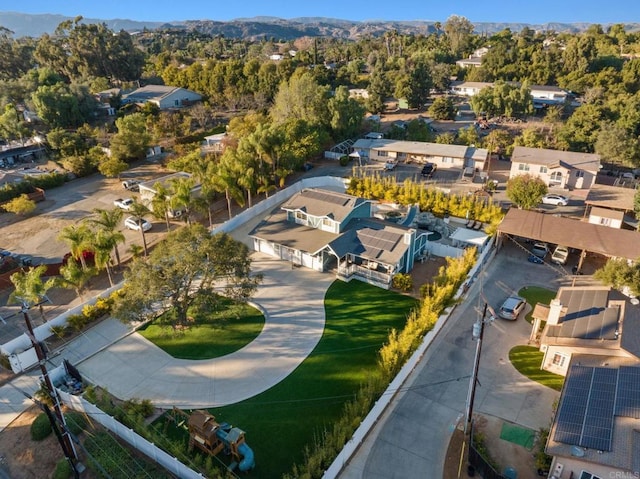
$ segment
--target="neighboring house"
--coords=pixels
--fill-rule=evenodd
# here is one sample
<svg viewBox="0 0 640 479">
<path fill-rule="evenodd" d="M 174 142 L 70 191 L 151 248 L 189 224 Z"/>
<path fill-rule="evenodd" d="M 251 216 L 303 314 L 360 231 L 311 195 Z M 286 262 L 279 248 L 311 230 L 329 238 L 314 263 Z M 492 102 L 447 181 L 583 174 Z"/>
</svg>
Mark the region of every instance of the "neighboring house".
<svg viewBox="0 0 640 479">
<path fill-rule="evenodd" d="M 545 452 L 553 457 L 550 472 L 550 479 L 588 479 L 635 478 L 640 477 L 640 364 L 636 361 L 604 356 L 581 355 L 575 357 L 567 374 L 557 410 L 550 430 Z"/>
<path fill-rule="evenodd" d="M 459 81 L 451 82 L 450 89 L 452 93 L 457 95 L 471 97 L 479 93 L 483 88 L 493 87 L 493 83 L 487 82 L 473 82 Z"/>
<path fill-rule="evenodd" d="M 539 149 L 520 146 L 516 146 L 511 157 L 510 179 L 522 174 L 531 174 L 542 179 L 547 186 L 569 189 L 589 189 L 595 182 L 596 176 L 600 168 L 600 157 L 596 154 L 574 152 L 546 149 Z"/>
<path fill-rule="evenodd" d="M 275 61 L 280 61 L 283 59 L 283 55 L 281 54 L 271 54 L 269 57 L 270 60 Z"/>
<path fill-rule="evenodd" d="M 178 172 L 145 182 L 139 184 L 140 201 L 148 207 L 151 208 L 151 204 L 156 193 L 156 188 L 158 184 L 160 184 L 169 190 L 171 190 L 173 180 L 184 178 L 191 178 L 192 174 L 185 172 Z M 192 189 L 192 193 L 195 197 L 200 194 L 201 188 L 201 184 L 195 184 Z M 169 217 L 180 217 L 183 211 L 171 209 L 169 211 Z"/>
<path fill-rule="evenodd" d="M 630 306 L 626 298 L 620 293 L 602 285 L 592 287 L 563 287 L 559 289 L 556 297 L 549 306 L 546 324 L 541 336 L 540 349 L 544 354 L 541 368 L 556 374 L 566 375 L 573 354 L 585 354 L 615 356 L 640 360 L 640 315 L 637 311 L 637 307 Z"/>
<path fill-rule="evenodd" d="M 212 135 L 208 136 L 205 136 L 204 140 L 203 145 L 208 151 L 217 152 L 223 152 L 225 144 L 225 140 L 227 137 L 227 133 L 220 133 Z"/>
<path fill-rule="evenodd" d="M 608 209 L 596 207 L 591 207 L 589 215 L 588 222 L 592 224 L 596 224 L 618 229 L 622 228 L 624 217 L 624 212 Z"/>
<path fill-rule="evenodd" d="M 488 157 L 488 150 L 461 145 L 440 144 L 414 141 L 406 141 L 383 139 L 360 139 L 353 144 L 351 156 L 383 163 L 390 161 L 409 163 L 413 162 L 424 163 L 428 162 L 437 164 L 439 169 L 456 169 L 461 170 L 468 167 L 473 167 L 479 171 L 483 170 Z"/>
<path fill-rule="evenodd" d="M 585 216 L 589 215 L 589 222 L 593 223 L 591 216 L 602 218 L 609 218 L 607 217 L 619 218 L 619 213 L 622 213 L 623 223 L 627 228 L 637 229 L 637 222 L 634 211 L 634 198 L 636 191 L 635 189 L 599 184 L 593 184 L 590 189 L 585 200 L 586 209 Z M 604 213 L 597 211 L 597 215 L 591 211 L 597 208 L 599 210 L 605 209 L 609 213 Z"/>
<path fill-rule="evenodd" d="M 467 59 L 456 60 L 456 65 L 460 67 L 465 68 L 473 67 L 477 68 L 481 66 L 482 57 L 487 54 L 490 48 L 485 47 L 481 47 L 473 52 Z"/>
<path fill-rule="evenodd" d="M 125 104 L 133 103 L 141 105 L 148 102 L 155 104 L 162 110 L 189 106 L 202 99 L 201 95 L 192 91 L 178 87 L 159 85 L 150 85 L 136 89 L 132 92 L 122 96 L 122 103 Z"/>
<path fill-rule="evenodd" d="M 294 195 L 250 233 L 256 250 L 298 265 L 320 271 L 335 271 L 337 278 L 347 281 L 357 279 L 387 289 L 391 287 L 393 276 L 398 273 L 408 273 L 413 267 L 415 258 L 421 254 L 426 246 L 426 234 L 418 235 L 417 230 L 372 217 L 371 201 L 332 191 L 316 189 L 306 189 Z"/>
<path fill-rule="evenodd" d="M 569 92 L 556 86 L 532 85 L 530 88 L 530 92 L 532 96 L 534 108 L 543 108 L 552 105 L 557 105 L 565 103 L 568 99 Z"/>
</svg>

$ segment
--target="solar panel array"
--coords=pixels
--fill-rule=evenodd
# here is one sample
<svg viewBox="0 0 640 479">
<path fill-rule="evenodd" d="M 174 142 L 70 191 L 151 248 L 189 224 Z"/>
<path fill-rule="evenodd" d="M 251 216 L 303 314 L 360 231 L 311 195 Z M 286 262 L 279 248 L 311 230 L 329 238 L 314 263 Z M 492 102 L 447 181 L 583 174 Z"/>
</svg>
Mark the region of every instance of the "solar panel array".
<svg viewBox="0 0 640 479">
<path fill-rule="evenodd" d="M 367 256 L 378 258 L 383 252 L 393 250 L 398 241 L 398 234 L 382 230 L 375 230 L 371 228 L 365 228 L 358 231 L 358 236 L 365 247 L 367 251 Z"/>
<path fill-rule="evenodd" d="M 610 368 L 573 365 L 567 378 L 557 418 L 554 440 L 564 443 L 604 451 L 611 451 L 613 436 L 614 416 L 620 416 L 640 419 L 640 366 L 622 366 L 618 368 Z"/>
<path fill-rule="evenodd" d="M 618 384 L 615 414 L 619 416 L 640 419 L 640 368 L 636 367 L 622 366 L 619 371 L 618 380 Z"/>
</svg>

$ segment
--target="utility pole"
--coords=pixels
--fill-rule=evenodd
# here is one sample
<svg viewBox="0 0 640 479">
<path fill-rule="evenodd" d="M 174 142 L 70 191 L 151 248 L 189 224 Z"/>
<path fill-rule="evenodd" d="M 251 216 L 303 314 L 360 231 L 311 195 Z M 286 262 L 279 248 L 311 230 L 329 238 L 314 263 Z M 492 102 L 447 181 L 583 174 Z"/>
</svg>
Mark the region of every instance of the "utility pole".
<svg viewBox="0 0 640 479">
<path fill-rule="evenodd" d="M 46 407 L 45 411 L 57 436 L 65 456 L 70 464 L 76 479 L 80 477 L 77 465 L 78 459 L 74 446 L 67 428 L 57 392 L 51 380 L 46 367 L 46 355 L 41 344 L 36 339 L 29 315 L 28 314 L 29 307 L 26 301 L 22 301 L 22 312 L 27 328 L 29 337 L 35 350 L 38 361 L 46 387 L 53 400 L 55 413 L 57 421 L 55 421 L 50 410 Z M 62 426 L 62 432 L 59 431 L 58 424 Z"/>
<path fill-rule="evenodd" d="M 473 371 L 471 376 L 467 400 L 466 407 L 466 418 L 464 428 L 464 432 L 465 436 L 470 433 L 470 428 L 472 420 L 473 408 L 479 367 L 482 342 L 484 331 L 485 318 L 488 308 L 488 303 L 485 302 L 482 315 L 473 325 L 473 338 L 476 339 L 476 350 Z"/>
</svg>

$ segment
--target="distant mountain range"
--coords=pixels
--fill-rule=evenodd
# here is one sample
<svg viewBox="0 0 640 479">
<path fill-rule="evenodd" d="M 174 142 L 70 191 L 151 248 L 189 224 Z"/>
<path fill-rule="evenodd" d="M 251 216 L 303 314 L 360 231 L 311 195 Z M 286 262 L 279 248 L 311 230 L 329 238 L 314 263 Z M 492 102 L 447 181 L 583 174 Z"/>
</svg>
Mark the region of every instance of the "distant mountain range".
<svg viewBox="0 0 640 479">
<path fill-rule="evenodd" d="M 86 23 L 104 23 L 114 31 L 125 30 L 131 32 L 149 29 L 168 28 L 194 30 L 213 35 L 223 35 L 227 37 L 239 37 L 253 39 L 264 37 L 289 40 L 305 36 L 319 36 L 355 39 L 365 35 L 381 35 L 386 31 L 393 29 L 402 34 L 425 34 L 435 31 L 434 21 L 393 21 L 379 20 L 357 21 L 319 17 L 304 17 L 287 19 L 263 17 L 241 18 L 230 21 L 196 20 L 169 22 L 171 23 L 134 21 L 125 19 L 82 19 Z M 60 22 L 74 18 L 61 15 L 47 14 L 36 15 L 13 12 L 0 12 L 0 25 L 14 32 L 15 37 L 31 36 L 38 37 L 44 33 L 52 34 Z M 519 23 L 495 23 L 483 22 L 474 24 L 476 33 L 492 34 L 508 28 L 516 32 L 527 26 L 532 29 L 575 33 L 585 30 L 591 24 L 585 23 L 549 23 L 542 25 Z M 640 23 L 629 23 L 624 26 L 630 31 L 640 31 Z"/>
</svg>

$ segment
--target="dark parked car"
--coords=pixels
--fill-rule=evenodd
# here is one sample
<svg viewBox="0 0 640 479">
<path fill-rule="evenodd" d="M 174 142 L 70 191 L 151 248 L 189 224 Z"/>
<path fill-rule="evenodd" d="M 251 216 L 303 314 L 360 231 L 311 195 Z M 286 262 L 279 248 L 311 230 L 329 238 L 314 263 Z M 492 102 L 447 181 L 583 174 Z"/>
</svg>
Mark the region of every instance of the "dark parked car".
<svg viewBox="0 0 640 479">
<path fill-rule="evenodd" d="M 437 165 L 432 163 L 426 163 L 423 167 L 421 172 L 421 176 L 429 178 L 433 176 L 433 175 L 437 169 Z"/>
</svg>

